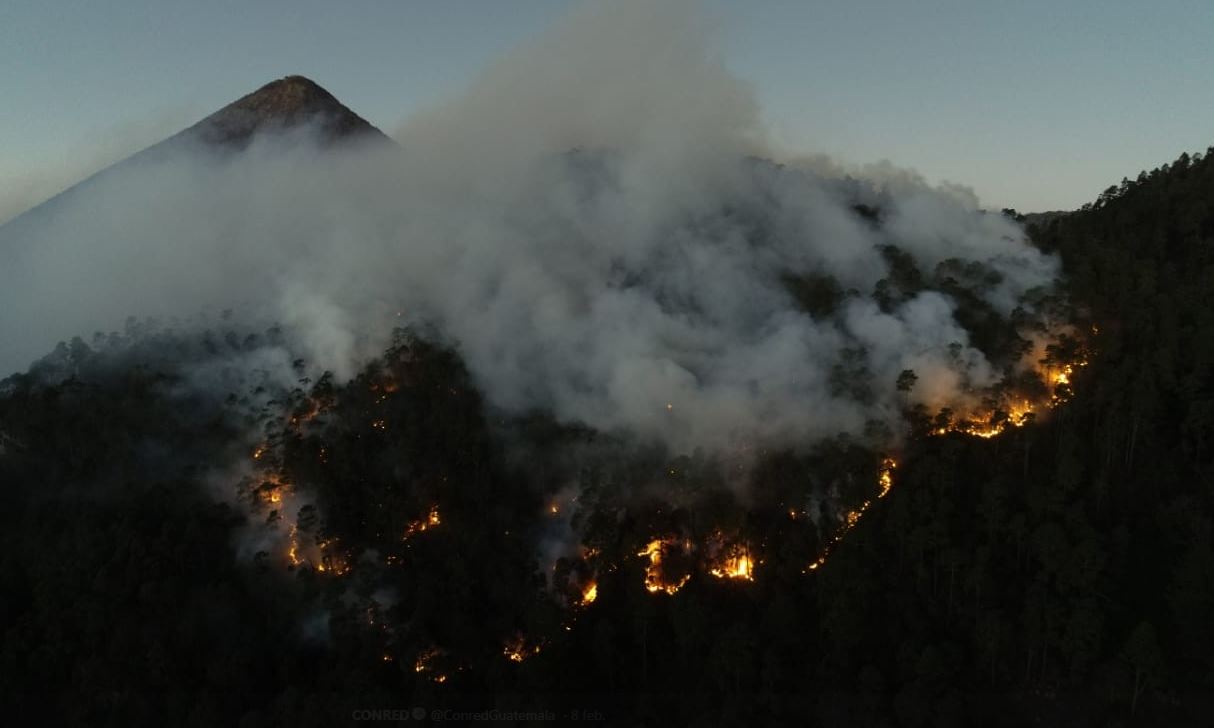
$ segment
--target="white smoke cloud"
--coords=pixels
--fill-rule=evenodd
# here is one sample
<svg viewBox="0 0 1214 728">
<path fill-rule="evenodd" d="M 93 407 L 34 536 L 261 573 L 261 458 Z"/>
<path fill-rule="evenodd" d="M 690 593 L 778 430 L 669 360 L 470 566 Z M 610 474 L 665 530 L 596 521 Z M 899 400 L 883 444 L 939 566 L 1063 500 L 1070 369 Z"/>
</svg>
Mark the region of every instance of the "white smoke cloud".
<svg viewBox="0 0 1214 728">
<path fill-rule="evenodd" d="M 953 316 L 956 303 L 941 293 L 919 292 L 882 309 L 870 295 L 890 269 L 878 246 L 896 245 L 926 274 L 950 257 L 982 262 L 1002 277 L 981 295 L 995 310 L 1008 314 L 1027 290 L 1053 281 L 1058 263 L 1029 246 L 1012 221 L 980 211 L 973 196 L 956 187 L 933 188 L 914 175 L 882 166 L 853 174 L 819 161 L 782 167 L 750 158 L 765 151 L 754 94 L 713 55 L 712 27 L 685 4 L 622 3 L 590 6 L 489 69 L 464 94 L 403 124 L 398 155 L 376 148 L 330 154 L 299 138 L 261 140 L 240 157 L 220 157 L 202 148 L 123 169 L 55 213 L 0 230 L 1 368 L 19 369 L 63 338 L 116 328 L 127 315 L 168 317 L 226 308 L 288 323 L 317 363 L 345 378 L 383 347 L 392 323 L 431 322 L 458 348 L 491 403 L 507 410 L 549 409 L 562 420 L 663 440 L 677 449 L 732 446 L 758 440 L 787 444 L 861 430 L 869 420 L 895 423 L 900 400 L 894 384 L 900 370 L 913 368 L 920 378 L 912 399 L 938 405 L 962 399 L 968 386 L 990 384 L 997 375 Z M 831 276 L 846 295 L 834 315 L 815 317 L 798 309 L 784 282 L 787 274 Z M 859 202 L 879 211 L 879 226 L 852 209 Z M 864 393 L 840 385 L 840 376 L 861 379 Z"/>
</svg>

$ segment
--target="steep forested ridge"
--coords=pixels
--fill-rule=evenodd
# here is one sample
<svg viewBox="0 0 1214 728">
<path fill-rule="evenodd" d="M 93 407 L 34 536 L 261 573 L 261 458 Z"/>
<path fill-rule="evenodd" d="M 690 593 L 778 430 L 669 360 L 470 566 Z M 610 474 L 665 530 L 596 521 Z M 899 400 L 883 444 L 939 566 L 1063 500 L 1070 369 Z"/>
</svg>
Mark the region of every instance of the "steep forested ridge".
<svg viewBox="0 0 1214 728">
<path fill-rule="evenodd" d="M 882 469 L 882 453 L 845 438 L 804 453 L 759 453 L 746 494 L 726 487 L 720 461 L 700 453 L 682 458 L 534 417 L 504 418 L 485 405 L 453 351 L 403 331 L 390 349 L 350 382 L 251 380 L 224 373 L 227 361 L 284 346 L 277 331 L 245 331 L 223 320 L 201 334 L 141 329 L 63 346 L 32 371 L 0 382 L 0 681 L 6 714 L 52 724 L 331 725 L 349 721 L 355 707 L 596 710 L 611 724 L 940 725 L 1205 725 L 1214 688 L 1214 461 L 1214 155 L 1181 159 L 1106 191 L 1095 204 L 1032 226 L 1037 244 L 1062 256 L 1076 321 L 1090 333 L 1088 365 L 1074 374 L 1071 399 L 1049 415 L 986 440 L 919 422 L 900 459 L 894 488 L 866 512 L 818 569 L 805 568 L 830 537 L 794 505 L 806 482 L 873 484 Z M 658 573 L 648 543 L 659 533 L 675 542 L 710 542 L 724 532 L 756 545 L 754 578 L 714 579 L 698 550 L 669 548 Z M 570 537 L 543 514 L 549 501 L 581 535 L 581 551 L 548 565 L 534 545 Z M 811 309 L 832 297 L 807 281 L 792 281 Z M 561 495 L 572 471 L 585 486 L 575 504 Z M 645 585 L 684 579 L 670 594 Z M 233 460 L 246 464 L 230 474 L 213 467 Z M 225 386 L 195 387 L 200 372 Z"/>
</svg>

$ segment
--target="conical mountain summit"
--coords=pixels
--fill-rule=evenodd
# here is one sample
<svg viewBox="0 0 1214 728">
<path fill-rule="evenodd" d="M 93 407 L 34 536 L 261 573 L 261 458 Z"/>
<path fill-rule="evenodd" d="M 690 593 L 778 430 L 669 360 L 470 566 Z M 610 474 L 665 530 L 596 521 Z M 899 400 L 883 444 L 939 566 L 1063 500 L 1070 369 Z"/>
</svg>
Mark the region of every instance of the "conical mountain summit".
<svg viewBox="0 0 1214 728">
<path fill-rule="evenodd" d="M 219 152 L 233 153 L 243 151 L 258 135 L 273 135 L 307 129 L 322 146 L 335 147 L 355 143 L 392 143 L 389 137 L 343 104 L 322 87 L 306 77 L 291 75 L 271 82 L 225 106 L 191 126 L 97 172 L 0 226 L 0 239 L 29 230 L 33 224 L 61 211 L 85 188 L 101 188 L 116 171 L 133 169 L 136 162 L 158 162 L 200 146 Z"/>
</svg>

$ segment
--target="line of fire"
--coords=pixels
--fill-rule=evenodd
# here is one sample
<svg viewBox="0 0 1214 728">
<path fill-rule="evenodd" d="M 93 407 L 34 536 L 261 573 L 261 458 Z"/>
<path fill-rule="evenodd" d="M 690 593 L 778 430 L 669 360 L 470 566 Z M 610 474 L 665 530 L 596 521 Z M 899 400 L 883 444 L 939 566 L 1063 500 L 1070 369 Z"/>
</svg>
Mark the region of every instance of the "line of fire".
<svg viewBox="0 0 1214 728">
<path fill-rule="evenodd" d="M 631 548 L 626 544 L 582 543 L 548 567 L 552 595 L 568 610 L 563 629 L 572 630 L 581 612 L 590 608 L 620 583 L 619 574 L 633 574 L 640 587 L 656 597 L 672 597 L 695 581 L 743 587 L 762 579 L 769 555 L 766 534 L 738 523 L 694 524 L 662 521 L 670 507 L 660 504 L 655 507 L 652 530 Z M 323 514 L 308 499 L 306 485 L 293 480 L 283 452 L 283 443 L 323 425 L 335 404 L 333 397 L 314 391 L 291 402 L 275 437 L 254 444 L 249 460 L 251 474 L 242 481 L 242 492 L 282 544 L 278 562 L 288 570 L 307 571 L 326 578 L 346 579 L 366 562 L 378 560 L 378 567 L 402 568 L 413 546 L 434 532 L 450 527 L 440 498 L 420 504 L 410 513 L 397 514 L 396 547 L 368 559 L 325 530 Z M 1067 336 L 1063 345 L 1050 345 L 1015 387 L 994 388 L 974 398 L 981 406 L 963 410 L 943 408 L 929 418 L 924 407 L 906 409 L 912 437 L 972 437 L 996 441 L 1004 432 L 1025 427 L 1065 403 L 1088 360 L 1088 347 Z M 779 506 L 788 527 L 806 533 L 803 543 L 816 544 L 816 553 L 803 562 L 799 573 L 810 576 L 826 566 L 831 556 L 871 510 L 895 488 L 900 463 L 893 449 L 872 460 L 869 493 L 851 507 L 819 497 Z M 383 410 L 407 382 L 383 375 L 365 382 L 368 406 L 360 415 L 364 424 L 356 439 L 390 437 L 394 419 Z M 416 674 L 440 684 L 465 666 L 443 646 L 425 645 L 409 656 Z M 542 653 L 547 639 L 515 631 L 503 637 L 500 655 L 509 663 L 518 664 Z M 551 500 L 540 507 L 540 520 L 568 522 L 589 518 L 575 496 Z M 367 607 L 367 624 L 384 630 L 387 645 L 397 640 L 384 621 L 378 604 Z M 313 453 L 316 466 L 328 465 L 329 447 L 321 443 Z M 387 646 L 382 659 L 387 664 L 406 658 Z M 680 478 L 681 468 L 674 464 L 665 469 L 668 477 Z M 463 392 L 450 387 L 440 395 L 457 398 Z M 263 562 L 276 560 L 266 551 L 258 556 Z"/>
</svg>

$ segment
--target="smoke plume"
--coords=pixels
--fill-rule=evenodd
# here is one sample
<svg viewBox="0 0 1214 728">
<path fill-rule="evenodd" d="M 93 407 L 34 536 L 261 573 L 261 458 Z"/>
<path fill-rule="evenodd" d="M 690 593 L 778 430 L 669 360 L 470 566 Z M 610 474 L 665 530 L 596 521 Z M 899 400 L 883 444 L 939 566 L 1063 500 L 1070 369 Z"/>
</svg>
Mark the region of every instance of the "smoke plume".
<svg viewBox="0 0 1214 728">
<path fill-rule="evenodd" d="M 1030 292 L 1055 280 L 1058 263 L 1027 244 L 1022 230 L 1003 215 L 984 213 L 971 193 L 884 166 L 847 171 L 819 162 L 770 163 L 754 92 L 726 69 L 713 44 L 716 29 L 688 3 L 660 5 L 638 1 L 586 7 L 488 69 L 462 94 L 405 122 L 398 130 L 399 154 L 373 149 L 327 150 L 306 133 L 260 138 L 240 155 L 184 147 L 172 157 L 128 164 L 57 209 L 0 229 L 0 369 L 20 370 L 64 338 L 115 329 L 130 315 L 166 318 L 231 308 L 250 320 L 283 321 L 315 364 L 348 378 L 386 343 L 393 324 L 419 322 L 432 325 L 458 349 L 491 404 L 511 413 L 548 409 L 563 421 L 660 440 L 678 450 L 733 447 L 757 441 L 789 445 L 896 421 L 903 399 L 938 406 L 961 402 L 1000 375 L 957 318 L 958 300 L 945 290 L 899 287 L 893 251 L 910 257 L 914 270 L 928 277 L 943 264 L 977 272 L 969 291 L 996 315 L 1009 318 Z M 830 294 L 824 307 L 806 307 L 789 281 L 810 281 Z M 919 377 L 909 394 L 894 385 L 905 368 Z"/>
</svg>

